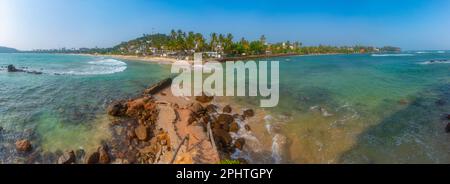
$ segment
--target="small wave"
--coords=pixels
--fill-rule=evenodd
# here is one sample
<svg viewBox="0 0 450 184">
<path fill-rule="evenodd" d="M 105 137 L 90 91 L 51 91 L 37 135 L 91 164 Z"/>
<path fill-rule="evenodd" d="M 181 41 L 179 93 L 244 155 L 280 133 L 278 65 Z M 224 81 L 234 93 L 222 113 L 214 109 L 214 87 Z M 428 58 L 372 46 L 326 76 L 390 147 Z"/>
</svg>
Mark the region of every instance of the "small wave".
<svg viewBox="0 0 450 184">
<path fill-rule="evenodd" d="M 447 53 L 445 51 L 438 51 L 436 52 L 440 54 Z"/>
<path fill-rule="evenodd" d="M 373 54 L 370 56 L 375 57 L 399 57 L 410 56 L 414 56 L 414 54 Z"/>
</svg>

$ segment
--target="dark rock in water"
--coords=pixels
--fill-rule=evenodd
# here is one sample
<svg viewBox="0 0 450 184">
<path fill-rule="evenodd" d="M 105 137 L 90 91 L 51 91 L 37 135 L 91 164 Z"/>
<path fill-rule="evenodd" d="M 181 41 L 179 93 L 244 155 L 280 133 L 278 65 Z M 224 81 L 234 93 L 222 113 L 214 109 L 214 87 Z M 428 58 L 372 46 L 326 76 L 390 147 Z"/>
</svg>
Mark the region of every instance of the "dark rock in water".
<svg viewBox="0 0 450 184">
<path fill-rule="evenodd" d="M 223 108 L 223 112 L 226 113 L 231 113 L 232 112 L 232 108 L 228 105 L 227 105 Z"/>
<path fill-rule="evenodd" d="M 251 117 L 253 117 L 255 114 L 254 110 L 250 109 L 248 109 L 244 111 L 244 115 L 246 118 Z"/>
<path fill-rule="evenodd" d="M 14 67 L 16 66 L 12 65 L 8 65 L 7 67 L 7 71 L 10 72 L 21 72 L 23 71 Z"/>
<path fill-rule="evenodd" d="M 127 105 L 124 103 L 120 101 L 116 101 L 109 105 L 107 111 L 109 115 L 118 117 L 120 116 L 124 116 L 127 110 Z"/>
<path fill-rule="evenodd" d="M 198 103 L 194 103 L 190 108 L 191 111 L 197 115 L 200 115 L 204 113 L 204 109 L 202 105 Z"/>
<path fill-rule="evenodd" d="M 196 96 L 196 97 L 195 99 L 199 102 L 203 103 L 207 103 L 211 102 L 214 98 L 213 96 L 209 96 L 202 92 L 202 95 L 200 96 Z"/>
<path fill-rule="evenodd" d="M 94 152 L 89 155 L 88 156 L 85 162 L 87 163 L 85 164 L 97 164 L 99 163 L 99 159 L 100 155 L 99 152 Z"/>
<path fill-rule="evenodd" d="M 449 121 L 450 119 L 450 114 L 449 114 L 446 116 Z"/>
<path fill-rule="evenodd" d="M 450 123 L 448 123 L 445 129 L 446 133 L 450 133 Z"/>
<path fill-rule="evenodd" d="M 100 147 L 99 147 L 98 151 L 99 155 L 99 159 L 98 163 L 101 164 L 109 164 L 111 161 L 108 151 L 107 145 L 106 147 L 105 145 Z"/>
<path fill-rule="evenodd" d="M 23 139 L 24 140 L 20 140 L 16 141 L 15 146 L 16 146 L 16 150 L 20 152 L 27 152 L 31 151 L 32 147 L 31 142 L 29 140 Z"/>
<path fill-rule="evenodd" d="M 220 114 L 218 118 L 217 116 L 217 120 L 216 123 L 218 123 L 220 125 L 227 125 L 231 124 L 234 120 L 233 116 L 228 114 Z"/>
<path fill-rule="evenodd" d="M 71 164 L 75 163 L 76 159 L 76 157 L 74 151 L 67 151 L 69 152 L 65 152 L 62 156 L 60 156 L 57 163 L 60 164 Z"/>
<path fill-rule="evenodd" d="M 245 144 L 245 139 L 244 138 L 240 138 L 236 140 L 234 145 L 235 147 L 236 148 L 240 150 L 243 150 L 243 148 Z"/>
<path fill-rule="evenodd" d="M 139 125 L 135 130 L 135 133 L 138 139 L 142 141 L 144 141 L 148 140 L 148 130 L 147 126 L 143 125 Z"/>
<path fill-rule="evenodd" d="M 3 130 L 3 127 L 0 126 L 0 132 L 4 131 Z"/>
</svg>

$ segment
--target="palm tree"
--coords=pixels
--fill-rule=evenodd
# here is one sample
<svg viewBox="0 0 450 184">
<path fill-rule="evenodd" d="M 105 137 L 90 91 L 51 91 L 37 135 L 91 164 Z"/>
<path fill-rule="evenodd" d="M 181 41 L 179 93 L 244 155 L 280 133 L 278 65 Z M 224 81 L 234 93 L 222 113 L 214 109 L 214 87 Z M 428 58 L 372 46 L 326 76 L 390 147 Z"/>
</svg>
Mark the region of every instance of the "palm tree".
<svg viewBox="0 0 450 184">
<path fill-rule="evenodd" d="M 211 50 L 216 51 L 217 45 L 218 40 L 217 33 L 212 33 L 211 36 L 210 44 Z"/>
</svg>

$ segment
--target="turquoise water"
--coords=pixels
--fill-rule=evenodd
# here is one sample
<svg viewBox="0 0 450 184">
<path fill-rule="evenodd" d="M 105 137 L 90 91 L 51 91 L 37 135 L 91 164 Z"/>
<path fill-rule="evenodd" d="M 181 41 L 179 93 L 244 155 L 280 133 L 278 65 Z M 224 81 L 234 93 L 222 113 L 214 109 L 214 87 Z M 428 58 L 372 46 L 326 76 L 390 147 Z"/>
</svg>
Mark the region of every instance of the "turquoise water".
<svg viewBox="0 0 450 184">
<path fill-rule="evenodd" d="M 167 66 L 137 62 L 131 62 L 87 56 L 38 54 L 0 54 L 0 66 L 12 64 L 19 68 L 23 68 L 27 70 L 40 71 L 45 74 L 38 75 L 23 73 L 7 73 L 5 69 L 0 70 L 0 125 L 4 129 L 0 134 L 0 162 L 6 163 L 21 162 L 17 157 L 14 146 L 15 139 L 24 138 L 31 139 L 36 151 L 51 152 L 82 148 L 87 150 L 98 145 L 103 140 L 109 137 L 107 131 L 98 131 L 104 129 L 108 129 L 107 118 L 105 114 L 105 109 L 108 103 L 115 99 L 121 99 L 137 95 L 146 87 L 168 76 Z"/>
<path fill-rule="evenodd" d="M 444 132 L 446 123 L 442 116 L 446 113 L 450 113 L 450 63 L 426 63 L 430 60 L 441 59 L 450 59 L 450 52 L 413 52 L 396 55 L 343 55 L 283 57 L 273 59 L 280 61 L 280 103 L 276 108 L 264 109 L 274 118 L 269 123 L 282 125 L 281 133 L 287 137 L 287 143 L 282 147 L 275 147 L 269 142 L 268 149 L 281 149 L 282 162 L 293 163 L 450 163 L 450 135 Z M 11 64 L 31 70 L 43 71 L 43 76 L 23 73 L 7 73 L 3 68 L 0 72 L 0 124 L 4 129 L 0 134 L 0 162 L 7 163 L 24 162 L 16 152 L 13 144 L 17 138 L 30 138 L 39 151 L 52 151 L 82 148 L 87 149 L 97 146 L 100 141 L 108 138 L 108 131 L 98 131 L 107 128 L 108 117 L 104 114 L 106 106 L 111 100 L 135 96 L 152 83 L 169 76 L 168 66 L 134 61 L 130 62 L 87 56 L 34 54 L 0 54 L 0 66 Z M 255 108 L 259 106 L 259 101 L 253 98 L 235 98 L 236 102 Z"/>
<path fill-rule="evenodd" d="M 430 63 L 426 61 L 450 59 L 450 53 L 434 52 L 429 53 L 415 52 L 401 54 L 371 55 L 344 55 L 310 56 L 275 58 L 280 61 L 280 103 L 276 108 L 267 109 L 275 120 L 269 121 L 270 124 L 279 123 L 282 127 L 282 133 L 288 138 L 284 147 L 274 147 L 272 142 L 270 149 L 285 149 L 280 151 L 283 162 L 292 163 L 450 163 L 450 135 L 445 133 L 446 121 L 441 117 L 450 112 L 450 62 Z M 254 104 L 255 109 L 260 102 L 251 98 L 242 98 L 238 100 L 244 104 Z"/>
</svg>

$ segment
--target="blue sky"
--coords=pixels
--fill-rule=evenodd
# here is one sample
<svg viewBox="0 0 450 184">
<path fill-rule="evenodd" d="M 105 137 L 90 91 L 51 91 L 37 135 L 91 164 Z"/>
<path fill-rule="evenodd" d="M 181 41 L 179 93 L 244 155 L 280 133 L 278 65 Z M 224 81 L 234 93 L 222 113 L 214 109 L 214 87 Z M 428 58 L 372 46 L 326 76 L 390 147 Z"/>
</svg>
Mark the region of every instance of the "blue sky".
<svg viewBox="0 0 450 184">
<path fill-rule="evenodd" d="M 243 37 L 254 40 L 264 33 L 270 42 L 290 40 L 298 40 L 307 45 L 327 44 L 332 45 L 353 45 L 357 44 L 381 46 L 386 45 L 392 45 L 399 46 L 405 49 L 450 49 L 450 1 L 444 0 L 316 0 L 312 1 L 292 0 L 255 0 L 241 1 L 237 0 L 195 1 L 171 0 L 0 0 L 0 45 L 13 47 L 24 50 L 43 48 L 77 47 L 109 47 L 124 41 L 140 36 L 144 33 L 160 32 L 167 33 L 172 29 L 182 29 L 188 31 L 195 31 L 207 34 L 211 32 L 228 33 L 233 33 L 236 38 Z"/>
</svg>

